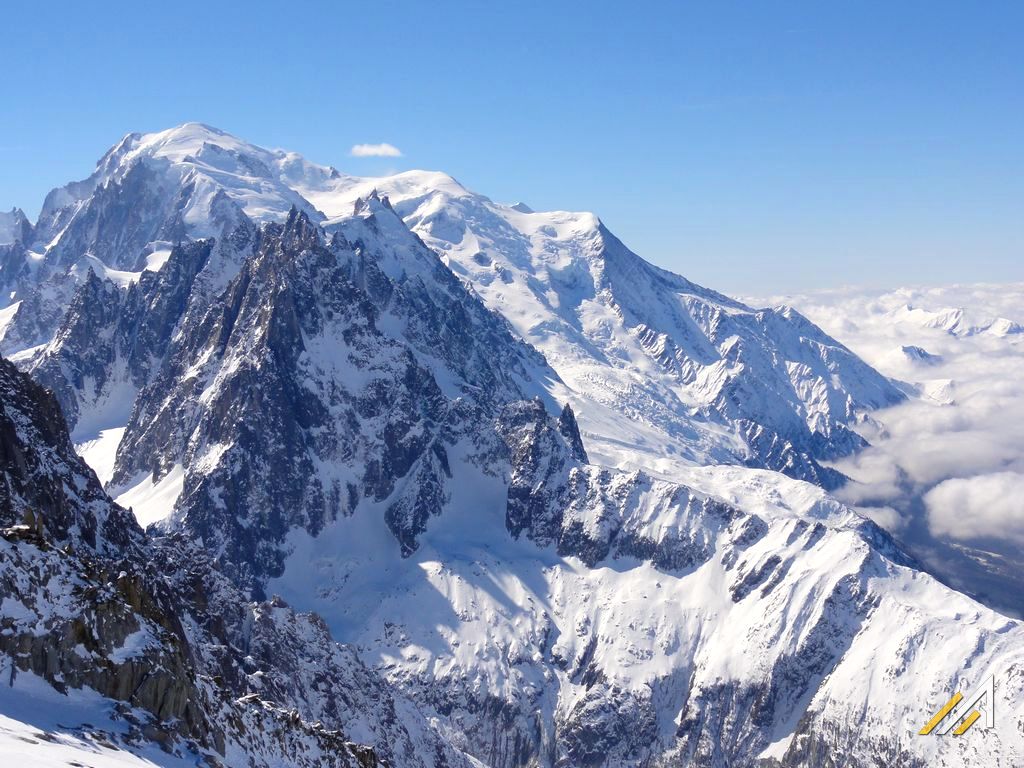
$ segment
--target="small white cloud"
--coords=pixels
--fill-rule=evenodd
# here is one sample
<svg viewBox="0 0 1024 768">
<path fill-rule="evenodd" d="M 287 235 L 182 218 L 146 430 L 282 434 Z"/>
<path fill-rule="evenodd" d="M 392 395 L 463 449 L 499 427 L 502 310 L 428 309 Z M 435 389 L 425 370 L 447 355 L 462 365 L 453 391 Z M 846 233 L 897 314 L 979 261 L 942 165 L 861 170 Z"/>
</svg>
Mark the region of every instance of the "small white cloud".
<svg viewBox="0 0 1024 768">
<path fill-rule="evenodd" d="M 992 537 L 1024 543 L 1024 512 L 1020 500 L 1024 495 L 1024 475 L 1014 472 L 1003 472 L 991 474 L 945 480 L 923 496 L 928 510 L 930 528 L 934 533 L 967 540 Z"/>
<path fill-rule="evenodd" d="M 357 144 L 352 147 L 349 154 L 354 157 L 401 157 L 402 153 L 398 148 L 388 143 L 380 143 L 376 144 Z"/>
</svg>

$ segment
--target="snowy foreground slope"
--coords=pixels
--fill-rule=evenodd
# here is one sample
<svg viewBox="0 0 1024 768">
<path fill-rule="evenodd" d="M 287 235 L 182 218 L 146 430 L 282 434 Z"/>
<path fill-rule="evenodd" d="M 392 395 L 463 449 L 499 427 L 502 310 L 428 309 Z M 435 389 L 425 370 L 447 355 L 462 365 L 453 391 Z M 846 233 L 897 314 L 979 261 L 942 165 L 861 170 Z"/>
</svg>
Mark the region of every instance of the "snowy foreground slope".
<svg viewBox="0 0 1024 768">
<path fill-rule="evenodd" d="M 775 467 L 828 486 L 837 479 L 818 463 L 862 445 L 846 424 L 900 397 L 891 383 L 790 309 L 757 311 L 643 263 L 587 215 L 527 213 L 469 194 L 445 177 L 414 173 L 368 183 L 192 124 L 159 134 L 130 136 L 105 156 L 93 177 L 50 193 L 41 218 L 0 250 L 6 289 L 4 351 L 55 394 L 49 396 L 3 362 L 3 542 L 0 650 L 26 697 L 0 697 L 1 712 L 27 729 L 33 720 L 15 704 L 52 686 L 97 691 L 112 740 L 152 761 L 155 741 L 185 760 L 201 755 L 233 765 L 343 764 L 539 766 L 1018 765 L 1024 762 L 1024 628 L 924 575 L 882 530 L 810 483 L 741 464 Z M 996 727 L 959 737 L 917 736 L 918 729 L 961 683 L 970 687 L 996 676 Z M 76 456 L 57 412 L 58 400 L 108 490 L 151 527 L 143 533 Z M 107 596 L 117 622 L 94 616 L 95 595 Z"/>
</svg>

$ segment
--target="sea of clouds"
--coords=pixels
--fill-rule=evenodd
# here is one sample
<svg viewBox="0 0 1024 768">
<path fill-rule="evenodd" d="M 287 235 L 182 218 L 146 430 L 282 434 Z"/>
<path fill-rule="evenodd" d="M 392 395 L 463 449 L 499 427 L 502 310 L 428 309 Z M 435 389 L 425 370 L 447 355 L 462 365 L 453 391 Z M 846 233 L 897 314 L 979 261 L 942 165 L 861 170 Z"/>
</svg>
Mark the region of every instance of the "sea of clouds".
<svg viewBox="0 0 1024 768">
<path fill-rule="evenodd" d="M 935 288 L 904 288 L 889 291 L 852 288 L 764 298 L 759 303 L 792 305 L 888 377 L 897 380 L 910 397 L 906 403 L 871 414 L 870 419 L 858 427 L 872 447 L 834 466 L 852 479 L 837 495 L 895 534 L 921 543 L 922 533 L 939 542 L 976 547 L 987 552 L 1019 557 L 1024 543 L 1024 283 L 959 285 Z"/>
</svg>

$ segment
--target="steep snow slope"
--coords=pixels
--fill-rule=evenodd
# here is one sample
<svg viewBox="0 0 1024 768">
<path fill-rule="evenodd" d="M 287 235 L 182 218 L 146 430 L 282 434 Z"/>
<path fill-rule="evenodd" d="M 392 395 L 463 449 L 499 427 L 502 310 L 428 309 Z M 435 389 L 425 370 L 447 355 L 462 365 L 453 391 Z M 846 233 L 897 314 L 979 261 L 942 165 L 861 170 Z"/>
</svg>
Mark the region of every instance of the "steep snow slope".
<svg viewBox="0 0 1024 768">
<path fill-rule="evenodd" d="M 87 690 L 73 690 L 67 694 L 62 694 L 33 674 L 24 674 L 17 677 L 14 685 L 0 687 L 0 753 L 8 764 L 34 768 L 59 768 L 70 765 L 97 768 L 183 768 L 195 764 L 196 755 L 176 756 L 162 751 L 156 743 L 140 745 L 131 743 L 125 721 L 116 718 L 116 703 Z"/>
</svg>

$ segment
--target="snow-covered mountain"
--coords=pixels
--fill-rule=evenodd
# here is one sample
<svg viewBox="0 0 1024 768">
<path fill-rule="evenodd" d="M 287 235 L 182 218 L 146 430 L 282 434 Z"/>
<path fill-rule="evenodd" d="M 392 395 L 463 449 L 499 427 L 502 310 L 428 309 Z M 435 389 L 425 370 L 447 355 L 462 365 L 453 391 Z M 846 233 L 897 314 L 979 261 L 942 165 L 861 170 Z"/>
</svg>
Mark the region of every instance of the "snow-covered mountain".
<svg viewBox="0 0 1024 768">
<path fill-rule="evenodd" d="M 1024 702 L 1024 628 L 924 575 L 881 529 L 813 485 L 752 463 L 830 486 L 839 479 L 818 462 L 862 446 L 847 424 L 901 396 L 888 381 L 792 309 L 756 310 L 658 269 L 628 251 L 592 216 L 499 206 L 435 173 L 362 180 L 245 143 L 205 126 L 190 124 L 163 133 L 128 137 L 102 159 L 94 176 L 51 193 L 38 222 L 6 252 L 5 351 L 55 394 L 117 505 L 73 453 L 53 400 L 4 363 L 3 412 L 11 425 L 0 455 L 18 493 L 1 499 L 10 550 L 3 561 L 5 652 L 27 673 L 131 703 L 164 722 L 159 702 L 133 699 L 111 683 L 129 657 L 127 637 L 147 628 L 156 660 L 178 652 L 189 664 L 173 677 L 195 687 L 176 695 L 174 750 L 273 765 L 291 750 L 312 766 L 328 753 L 396 766 L 720 766 L 919 765 L 967 760 L 1010 766 L 1024 761 L 1024 735 L 1010 722 L 966 738 L 919 737 L 915 733 L 960 681 L 997 675 L 997 712 L 1015 712 Z M 122 570 L 160 598 L 157 612 L 125 614 L 88 659 L 57 639 L 68 625 L 47 623 L 52 607 L 71 623 L 89 612 L 91 595 Z M 34 451 L 58 477 L 41 496 L 59 526 L 29 516 L 23 458 Z M 59 661 L 57 670 L 15 655 L 37 637 Z M 61 559 L 65 542 L 97 559 L 99 571 Z M 87 591 L 39 592 L 81 578 Z M 47 414 L 48 433 L 19 428 Z M 143 535 L 123 510 L 151 525 Z M 148 661 L 129 670 L 150 680 Z"/>
<path fill-rule="evenodd" d="M 903 398 L 892 385 L 837 342 L 788 307 L 757 310 L 649 264 L 626 248 L 592 213 L 534 212 L 521 204 L 505 207 L 470 191 L 445 174 L 410 172 L 387 178 L 359 179 L 338 175 L 312 181 L 299 190 L 330 217 L 345 216 L 353 198 L 374 189 L 386 196 L 405 222 L 527 340 L 544 353 L 567 386 L 559 394 L 574 404 L 595 454 L 614 465 L 674 468 L 680 463 L 736 462 L 765 466 L 830 487 L 841 480 L 817 462 L 850 453 L 864 444 L 846 425 L 868 410 L 899 402 Z"/>
<path fill-rule="evenodd" d="M 241 218 L 253 224 L 284 221 L 293 206 L 331 233 L 351 217 L 354 205 L 378 193 L 428 246 L 525 340 L 543 352 L 561 380 L 549 382 L 550 396 L 573 404 L 596 457 L 619 466 L 643 466 L 670 474 L 685 465 L 738 462 L 771 468 L 833 488 L 842 478 L 818 463 L 863 448 L 863 441 L 847 427 L 868 410 L 900 401 L 900 392 L 841 345 L 789 308 L 756 310 L 648 264 L 630 251 L 592 214 L 536 213 L 523 206 L 500 206 L 439 173 L 412 172 L 384 178 L 359 179 L 307 162 L 294 153 L 263 150 L 203 124 L 188 124 L 161 133 L 127 136 L 101 159 L 92 177 L 50 192 L 34 231 L 34 241 L 8 257 L 3 290 L 11 299 L 1 349 L 9 355 L 51 340 L 72 297 L 68 273 L 82 281 L 89 270 L 122 286 L 137 282 L 145 270 L 158 271 L 175 243 L 211 237 L 232 251 L 226 233 L 238 232 Z M 238 254 L 227 254 L 205 268 L 210 293 L 224 287 L 239 267 Z M 62 398 L 76 426 L 78 403 Z"/>
<path fill-rule="evenodd" d="M 92 175 L 49 192 L 30 234 L 0 253 L 4 295 L 23 303 L 8 328 L 3 347 L 5 353 L 49 341 L 72 294 L 68 275 L 80 282 L 89 271 L 122 286 L 137 281 L 143 270 L 158 271 L 175 243 L 222 236 L 226 230 L 235 232 L 240 214 L 254 222 L 281 221 L 295 205 L 315 219 L 323 217 L 284 182 L 289 176 L 302 177 L 304 163 L 298 156 L 263 150 L 207 126 L 188 124 L 158 134 L 129 134 L 102 157 Z"/>
<path fill-rule="evenodd" d="M 936 310 L 930 310 L 907 304 L 892 310 L 890 316 L 895 323 L 905 322 L 915 324 L 927 328 L 939 329 L 957 337 L 966 337 L 984 333 L 992 336 L 1001 337 L 1024 333 L 1024 326 L 1007 318 L 978 316 L 960 307 L 949 307 Z"/>
<path fill-rule="evenodd" d="M 490 765 L 825 765 L 1020 764 L 1023 744 L 1005 717 L 980 739 L 926 738 L 912 735 L 960 678 L 998 674 L 997 712 L 1013 713 L 1024 703 L 1024 627 L 980 607 L 911 568 L 877 528 L 806 484 L 740 468 L 717 481 L 734 493 L 732 505 L 660 480 L 587 466 L 570 414 L 555 421 L 536 400 L 511 405 L 498 418 L 511 469 L 508 488 L 500 477 L 458 483 L 451 503 L 408 558 L 372 506 L 335 521 L 317 536 L 299 533 L 292 561 L 272 586 L 320 607 L 341 636 L 352 635 L 380 677 L 367 673 L 351 650 L 333 645 L 321 620 L 294 614 L 282 600 L 251 604 L 207 564 L 206 554 L 185 536 L 144 538 L 74 454 L 51 397 L 3 362 L 0 367 L 2 453 L 9 492 L 2 497 L 2 647 L 18 698 L 0 697 L 6 719 L 36 723 L 39 707 L 60 707 L 64 715 L 47 739 L 152 754 L 154 739 L 177 761 L 204 754 L 227 764 L 376 765 L 459 765 L 465 748 Z M 57 687 L 95 691 L 66 703 L 39 680 Z M 375 746 L 358 749 L 333 727 Z"/>
</svg>

